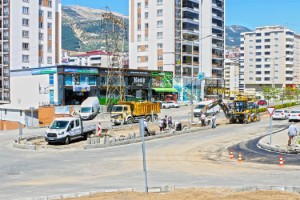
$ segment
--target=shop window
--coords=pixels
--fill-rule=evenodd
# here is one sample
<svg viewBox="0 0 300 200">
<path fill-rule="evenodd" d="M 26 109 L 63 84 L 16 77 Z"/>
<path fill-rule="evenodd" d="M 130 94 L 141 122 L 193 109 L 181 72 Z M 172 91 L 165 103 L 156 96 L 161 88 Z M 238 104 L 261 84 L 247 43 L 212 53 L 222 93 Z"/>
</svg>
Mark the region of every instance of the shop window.
<svg viewBox="0 0 300 200">
<path fill-rule="evenodd" d="M 66 75 L 65 78 L 65 85 L 68 86 L 72 85 L 72 76 L 70 75 Z"/>
<path fill-rule="evenodd" d="M 96 85 L 96 77 L 94 76 L 89 76 L 88 81 L 88 85 Z"/>
<path fill-rule="evenodd" d="M 55 75 L 51 74 L 49 76 L 49 85 L 52 86 L 54 85 L 54 76 Z"/>
</svg>

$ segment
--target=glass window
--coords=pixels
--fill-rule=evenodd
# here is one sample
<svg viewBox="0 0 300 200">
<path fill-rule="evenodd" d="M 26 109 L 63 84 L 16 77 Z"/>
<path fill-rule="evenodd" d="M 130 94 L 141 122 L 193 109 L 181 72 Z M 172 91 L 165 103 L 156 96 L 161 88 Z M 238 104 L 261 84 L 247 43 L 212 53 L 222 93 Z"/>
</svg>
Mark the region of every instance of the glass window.
<svg viewBox="0 0 300 200">
<path fill-rule="evenodd" d="M 29 12 L 29 7 L 27 7 L 23 6 L 22 8 L 22 12 L 23 14 L 27 14 L 28 16 Z"/>
<path fill-rule="evenodd" d="M 50 11 L 48 11 L 48 18 L 51 19 L 52 19 L 52 12 Z"/>
<path fill-rule="evenodd" d="M 22 43 L 22 49 L 25 50 L 29 50 L 29 43 Z"/>
<path fill-rule="evenodd" d="M 141 8 L 141 3 L 137 3 L 137 7 L 140 8 Z"/>
<path fill-rule="evenodd" d="M 29 55 L 22 55 L 22 62 L 29 62 Z"/>
<path fill-rule="evenodd" d="M 25 38 L 29 38 L 29 31 L 27 31 L 23 30 L 22 33 L 22 37 Z"/>
<path fill-rule="evenodd" d="M 157 28 L 162 28 L 163 26 L 163 20 L 159 20 L 158 22 L 157 20 Z"/>
<path fill-rule="evenodd" d="M 54 85 L 54 75 L 53 74 L 49 74 L 49 85 L 52 86 Z"/>
<path fill-rule="evenodd" d="M 29 26 L 29 19 L 23 18 L 22 21 L 22 25 L 25 26 Z"/>
<path fill-rule="evenodd" d="M 157 39 L 162 39 L 163 37 L 163 32 L 157 32 Z"/>
<path fill-rule="evenodd" d="M 163 47 L 163 43 L 158 43 L 157 46 L 158 49 L 162 49 Z"/>
<path fill-rule="evenodd" d="M 163 0 L 157 0 L 157 5 L 162 5 L 163 4 Z"/>
<path fill-rule="evenodd" d="M 160 17 L 158 16 L 163 16 L 163 10 L 162 9 L 158 9 L 157 12 L 157 16 Z"/>
<path fill-rule="evenodd" d="M 149 16 L 148 12 L 145 12 L 145 19 L 148 19 L 148 14 Z"/>
<path fill-rule="evenodd" d="M 47 57 L 47 64 L 52 64 L 52 57 Z"/>
<path fill-rule="evenodd" d="M 88 84 L 91 85 L 96 85 L 96 77 L 94 76 L 89 76 L 88 79 Z"/>
</svg>

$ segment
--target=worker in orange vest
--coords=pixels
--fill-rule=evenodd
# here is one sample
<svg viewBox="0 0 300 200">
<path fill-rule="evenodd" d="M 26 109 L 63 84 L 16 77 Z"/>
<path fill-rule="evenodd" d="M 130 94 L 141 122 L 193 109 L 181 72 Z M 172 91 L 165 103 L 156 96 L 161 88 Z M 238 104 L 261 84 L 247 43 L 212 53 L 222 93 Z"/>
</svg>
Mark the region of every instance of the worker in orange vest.
<svg viewBox="0 0 300 200">
<path fill-rule="evenodd" d="M 97 135 L 100 136 L 101 136 L 101 129 L 102 131 L 101 126 L 101 124 L 100 121 L 97 127 Z"/>
</svg>

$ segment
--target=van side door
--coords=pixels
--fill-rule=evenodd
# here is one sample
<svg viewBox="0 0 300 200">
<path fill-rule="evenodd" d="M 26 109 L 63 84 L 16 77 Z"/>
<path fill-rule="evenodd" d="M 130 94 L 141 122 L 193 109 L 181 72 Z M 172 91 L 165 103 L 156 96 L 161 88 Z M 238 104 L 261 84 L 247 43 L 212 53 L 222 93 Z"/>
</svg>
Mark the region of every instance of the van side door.
<svg viewBox="0 0 300 200">
<path fill-rule="evenodd" d="M 81 137 L 81 126 L 80 119 L 76 119 L 75 121 L 74 119 L 75 125 L 74 130 L 76 137 Z"/>
</svg>

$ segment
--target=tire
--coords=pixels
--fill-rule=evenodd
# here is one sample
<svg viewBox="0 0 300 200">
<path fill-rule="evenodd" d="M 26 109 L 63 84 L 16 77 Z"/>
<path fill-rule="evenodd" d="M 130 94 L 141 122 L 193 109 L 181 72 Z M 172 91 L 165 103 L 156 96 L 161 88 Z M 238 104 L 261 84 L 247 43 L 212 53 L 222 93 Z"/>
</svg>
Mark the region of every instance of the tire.
<svg viewBox="0 0 300 200">
<path fill-rule="evenodd" d="M 67 145 L 70 144 L 70 137 L 68 135 L 65 139 L 64 143 Z"/>
<path fill-rule="evenodd" d="M 159 121 L 158 120 L 158 115 L 155 114 L 153 115 L 154 121 L 155 122 Z"/>
<path fill-rule="evenodd" d="M 152 117 L 150 116 L 146 116 L 145 118 L 146 122 L 151 122 Z"/>
<path fill-rule="evenodd" d="M 132 124 L 133 122 L 133 120 L 130 116 L 127 120 L 127 124 Z"/>
</svg>

